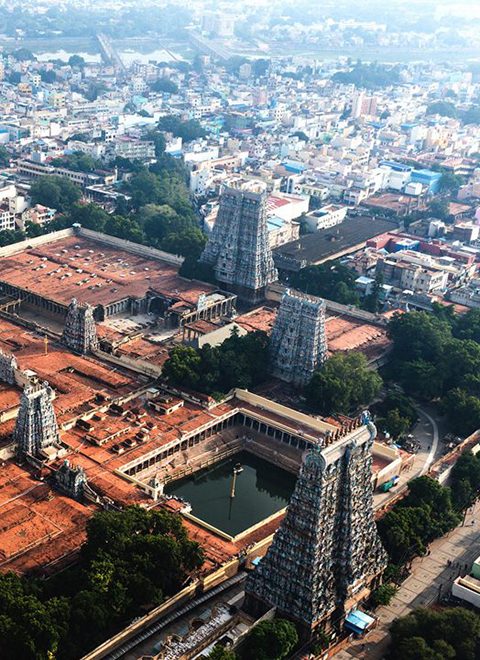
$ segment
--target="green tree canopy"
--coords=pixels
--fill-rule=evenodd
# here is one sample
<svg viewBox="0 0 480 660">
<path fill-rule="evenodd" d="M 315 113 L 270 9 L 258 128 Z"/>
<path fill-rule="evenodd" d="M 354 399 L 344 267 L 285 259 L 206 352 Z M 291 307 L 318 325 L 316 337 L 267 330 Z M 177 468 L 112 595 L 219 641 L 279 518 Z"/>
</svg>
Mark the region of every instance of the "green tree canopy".
<svg viewBox="0 0 480 660">
<path fill-rule="evenodd" d="M 458 513 L 453 507 L 450 489 L 441 485 L 435 480 L 425 475 L 412 480 L 408 483 L 409 494 L 383 516 L 377 523 L 378 530 L 383 544 L 389 555 L 390 559 L 394 564 L 401 565 L 417 554 L 423 554 L 431 541 L 442 536 L 458 524 L 460 520 Z"/>
<path fill-rule="evenodd" d="M 63 211 L 68 209 L 81 198 L 81 190 L 67 178 L 58 176 L 44 176 L 33 183 L 30 189 L 30 194 L 33 204 L 40 204 Z"/>
<path fill-rule="evenodd" d="M 309 294 L 321 297 L 344 304 L 351 304 L 355 305 L 359 304 L 359 297 L 355 285 L 356 276 L 354 272 L 345 266 L 336 261 L 331 261 L 317 266 L 309 266 L 292 275 L 291 282 L 293 287 Z"/>
<path fill-rule="evenodd" d="M 12 573 L 0 574 L 0 654 L 2 658 L 11 658 L 15 660 L 31 659 L 46 660 L 56 656 L 60 645 L 67 635 L 70 613 L 68 600 L 63 598 L 51 598 L 43 601 L 39 596 L 34 584 Z"/>
<path fill-rule="evenodd" d="M 8 166 L 10 161 L 10 157 L 8 152 L 6 148 L 2 145 L 0 145 L 0 167 L 6 167 Z"/>
<path fill-rule="evenodd" d="M 52 160 L 51 164 L 56 167 L 60 167 L 74 171 L 86 172 L 92 172 L 100 166 L 100 163 L 87 154 L 80 151 L 77 151 Z"/>
<path fill-rule="evenodd" d="M 68 63 L 71 67 L 84 68 L 86 64 L 86 63 L 83 57 L 78 55 L 79 54 L 74 54 L 69 57 Z"/>
<path fill-rule="evenodd" d="M 178 94 L 178 88 L 177 84 L 168 78 L 160 78 L 151 84 L 152 91 L 157 92 L 173 94 Z"/>
<path fill-rule="evenodd" d="M 465 451 L 456 461 L 452 469 L 450 480 L 453 504 L 458 510 L 462 510 L 472 505 L 477 497 L 480 490 L 480 456 L 469 451 Z"/>
<path fill-rule="evenodd" d="M 456 193 L 460 187 L 464 184 L 464 178 L 449 171 L 443 173 L 440 182 L 440 188 L 442 192 Z"/>
<path fill-rule="evenodd" d="M 393 316 L 389 323 L 388 332 L 394 343 L 393 356 L 410 360 L 423 359 L 427 361 L 439 359 L 442 354 L 444 346 L 451 336 L 450 326 L 427 312 L 411 312 L 407 314 L 400 314 Z"/>
<path fill-rule="evenodd" d="M 476 396 L 470 394 L 462 388 L 455 388 L 447 393 L 443 401 L 443 408 L 446 414 L 449 425 L 452 431 L 462 436 L 468 436 L 480 427 L 480 399 Z"/>
<path fill-rule="evenodd" d="M 171 133 L 176 137 L 181 137 L 184 142 L 187 143 L 196 139 L 207 136 L 205 131 L 197 120 L 190 120 L 184 121 L 174 115 L 168 115 L 159 119 L 158 128 L 162 131 Z"/>
<path fill-rule="evenodd" d="M 428 105 L 426 112 L 427 115 L 438 115 L 446 117 L 455 118 L 459 115 L 454 104 L 448 101 L 436 101 Z"/>
<path fill-rule="evenodd" d="M 180 346 L 174 347 L 163 367 L 163 375 L 171 383 L 176 386 L 185 387 L 216 396 L 220 393 L 226 393 L 235 387 L 250 388 L 263 382 L 269 376 L 268 337 L 264 332 L 254 332 L 240 337 L 237 331 L 232 331 L 232 335 L 219 346 L 215 347 L 207 345 L 198 350 L 190 347 Z"/>
<path fill-rule="evenodd" d="M 450 658 L 457 658 L 461 660 L 476 660 L 480 634 L 480 618 L 476 613 L 460 607 L 439 610 L 427 609 L 418 609 L 404 617 L 395 620 L 390 628 L 391 638 L 389 657 L 393 660 L 444 660 Z"/>
<path fill-rule="evenodd" d="M 298 643 L 299 639 L 297 631 L 293 623 L 283 619 L 274 619 L 270 621 L 264 621 L 255 626 L 246 639 L 242 646 L 242 657 L 246 660 L 255 658 L 255 660 L 279 660 L 288 657 Z"/>
<path fill-rule="evenodd" d="M 408 418 L 402 416 L 400 411 L 397 409 L 390 409 L 385 417 L 378 420 L 379 429 L 387 431 L 394 440 L 407 433 L 410 427 L 410 423 Z"/>
<path fill-rule="evenodd" d="M 234 651 L 229 650 L 220 644 L 216 644 L 212 650 L 207 657 L 211 660 L 236 660 L 237 657 Z"/>
<path fill-rule="evenodd" d="M 305 389 L 305 393 L 308 405 L 322 414 L 327 415 L 334 413 L 348 413 L 362 405 L 369 404 L 379 392 L 383 381 L 376 372 L 368 368 L 367 360 L 363 354 L 356 352 L 337 353 L 328 359 L 321 369 L 315 373 Z"/>
<path fill-rule="evenodd" d="M 449 208 L 449 202 L 445 199 L 434 198 L 429 205 L 430 212 L 434 217 L 444 221 L 448 220 L 450 215 Z"/>
</svg>

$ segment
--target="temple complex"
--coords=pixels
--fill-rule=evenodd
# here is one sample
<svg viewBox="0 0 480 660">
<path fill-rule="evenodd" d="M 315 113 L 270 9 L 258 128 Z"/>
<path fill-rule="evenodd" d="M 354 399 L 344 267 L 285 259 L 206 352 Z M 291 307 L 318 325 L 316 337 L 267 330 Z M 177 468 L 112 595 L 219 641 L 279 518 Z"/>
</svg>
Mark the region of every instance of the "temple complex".
<svg viewBox="0 0 480 660">
<path fill-rule="evenodd" d="M 298 292 L 287 290 L 282 299 L 272 332 L 270 347 L 273 374 L 282 380 L 290 382 L 299 387 L 305 386 L 310 380 L 314 373 L 323 363 L 327 356 L 327 345 L 325 319 L 325 303 L 321 299 Z"/>
<path fill-rule="evenodd" d="M 311 632 L 320 624 L 327 626 L 336 624 L 364 598 L 380 579 L 387 563 L 387 557 L 377 534 L 374 517 L 371 478 L 372 463 L 371 448 L 376 432 L 367 412 L 364 417 L 364 424 L 348 435 L 322 448 L 318 446 L 311 447 L 305 454 L 297 482 L 285 516 L 266 555 L 247 580 L 245 608 L 257 616 L 273 607 L 281 614 L 299 623 L 307 632 Z"/>
<path fill-rule="evenodd" d="M 98 348 L 98 344 L 95 321 L 93 314 L 93 307 L 87 303 L 78 305 L 77 299 L 73 298 L 68 308 L 62 338 L 63 342 L 73 351 L 80 354 L 85 354 L 93 350 Z"/>
<path fill-rule="evenodd" d="M 277 280 L 277 275 L 269 243 L 266 212 L 267 194 L 261 183 L 239 179 L 224 187 L 220 200 L 219 212 L 209 240 L 201 257 L 201 261 L 213 266 L 217 280 L 224 283 L 241 299 L 253 303 L 263 299 L 267 285 Z"/>
</svg>

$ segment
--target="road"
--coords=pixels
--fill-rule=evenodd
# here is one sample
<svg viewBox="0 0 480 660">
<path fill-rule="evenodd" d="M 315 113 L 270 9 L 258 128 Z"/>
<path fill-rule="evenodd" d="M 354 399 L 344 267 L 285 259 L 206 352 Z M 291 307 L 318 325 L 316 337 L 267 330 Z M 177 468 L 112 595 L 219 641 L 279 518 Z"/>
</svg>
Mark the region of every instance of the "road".
<svg viewBox="0 0 480 660">
<path fill-rule="evenodd" d="M 426 418 L 427 422 L 431 425 L 433 433 L 432 441 L 430 447 L 430 451 L 429 451 L 423 467 L 420 474 L 425 474 L 428 470 L 435 459 L 438 448 L 439 442 L 439 432 L 438 425 L 435 419 L 428 413 L 424 410 L 419 409 L 419 413 L 421 418 Z"/>
<path fill-rule="evenodd" d="M 434 418 L 430 409 L 418 408 L 419 420 L 413 430 L 413 434 L 420 444 L 420 448 L 418 452 L 415 456 L 412 468 L 401 476 L 399 485 L 395 488 L 387 493 L 381 493 L 376 491 L 374 495 L 374 507 L 378 508 L 386 504 L 407 488 L 408 481 L 414 478 L 425 474 L 436 459 L 440 457 L 442 448 L 439 441 L 440 436 L 443 432 L 443 428 L 439 428 L 439 422 Z"/>
<path fill-rule="evenodd" d="M 403 583 L 389 606 L 378 608 L 377 613 L 379 626 L 363 639 L 354 641 L 349 648 L 335 655 L 335 660 L 352 660 L 356 658 L 364 660 L 379 660 L 383 658 L 389 643 L 389 627 L 396 618 L 404 616 L 415 608 L 428 605 L 437 601 L 439 596 L 449 593 L 453 580 L 459 575 L 467 574 L 473 562 L 480 553 L 480 503 L 477 503 L 471 512 L 466 516 L 465 524 L 458 527 L 445 536 L 433 542 L 430 547 L 430 555 L 414 559 L 411 574 Z M 449 561 L 453 562 L 451 566 L 447 566 Z M 465 571 L 465 563 L 469 568 Z"/>
</svg>

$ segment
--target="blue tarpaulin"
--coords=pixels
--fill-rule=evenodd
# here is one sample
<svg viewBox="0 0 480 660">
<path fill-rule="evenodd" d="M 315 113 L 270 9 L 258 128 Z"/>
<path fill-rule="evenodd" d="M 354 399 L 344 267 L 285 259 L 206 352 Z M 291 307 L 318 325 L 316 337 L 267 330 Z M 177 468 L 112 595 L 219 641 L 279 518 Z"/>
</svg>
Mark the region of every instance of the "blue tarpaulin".
<svg viewBox="0 0 480 660">
<path fill-rule="evenodd" d="M 376 619 L 359 610 L 352 610 L 347 616 L 345 620 L 345 627 L 353 632 L 357 634 L 363 634 L 372 626 Z"/>
</svg>

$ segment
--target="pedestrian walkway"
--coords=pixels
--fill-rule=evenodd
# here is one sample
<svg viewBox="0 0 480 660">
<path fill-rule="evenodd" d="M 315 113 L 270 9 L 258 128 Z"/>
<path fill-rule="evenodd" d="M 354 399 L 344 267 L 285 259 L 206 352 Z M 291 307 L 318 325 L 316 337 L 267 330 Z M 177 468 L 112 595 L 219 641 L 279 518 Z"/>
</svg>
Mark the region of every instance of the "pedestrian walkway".
<svg viewBox="0 0 480 660">
<path fill-rule="evenodd" d="M 336 660 L 351 660 L 357 658 L 364 660 L 379 660 L 383 658 L 389 643 L 389 628 L 394 619 L 407 615 L 414 608 L 429 605 L 450 592 L 452 582 L 458 576 L 468 573 L 474 560 L 480 555 L 480 503 L 477 503 L 471 512 L 467 514 L 464 524 L 454 529 L 449 534 L 431 543 L 428 556 L 416 558 L 413 562 L 411 575 L 402 584 L 389 606 L 381 607 L 377 610 L 378 626 L 362 639 L 356 640 L 346 649 L 335 655 Z"/>
</svg>

